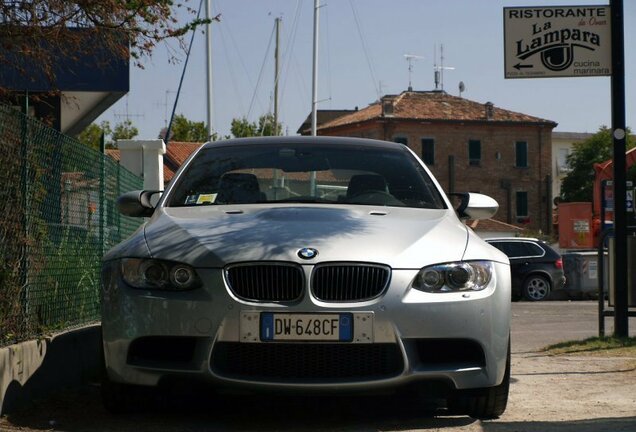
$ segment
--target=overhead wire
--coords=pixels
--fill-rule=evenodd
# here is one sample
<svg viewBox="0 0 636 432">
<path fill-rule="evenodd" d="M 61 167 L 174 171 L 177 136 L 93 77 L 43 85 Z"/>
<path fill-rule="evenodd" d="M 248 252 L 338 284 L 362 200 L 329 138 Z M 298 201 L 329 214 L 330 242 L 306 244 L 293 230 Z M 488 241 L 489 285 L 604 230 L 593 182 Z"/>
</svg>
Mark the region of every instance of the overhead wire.
<svg viewBox="0 0 636 432">
<path fill-rule="evenodd" d="M 170 134 L 173 121 L 181 90 L 189 59 L 192 46 L 194 41 L 194 37 L 196 33 L 195 29 L 191 30 L 192 34 L 188 48 L 178 87 L 169 123 L 166 131 L 165 138 L 165 145 L 168 146 L 170 139 Z M 200 16 L 203 5 L 203 0 L 201 0 L 200 3 L 196 19 L 198 20 Z"/>
<path fill-rule="evenodd" d="M 228 34 L 233 47 L 234 51 L 238 58 L 241 66 L 246 77 L 250 88 L 254 87 L 252 78 L 250 74 L 250 69 L 247 67 L 243 57 L 241 54 L 242 51 L 239 47 L 233 34 L 232 29 L 232 25 L 226 25 L 227 33 Z M 257 95 L 257 102 L 260 108 L 263 109 L 263 103 Z M 241 110 L 244 116 L 248 116 L 247 115 L 243 107 Z M 228 20 L 228 17 L 224 17 L 224 20 L 227 24 Z"/>
<path fill-rule="evenodd" d="M 353 2 L 353 0 L 348 0 L 351 7 L 359 36 L 361 40 L 363 50 L 373 83 L 373 86 L 379 100 L 381 96 L 381 93 L 377 86 L 377 82 L 374 70 L 362 32 L 360 23 L 358 17 L 357 11 Z"/>
<path fill-rule="evenodd" d="M 243 113 L 245 112 L 244 106 L 242 100 L 242 95 L 237 80 L 237 75 L 234 70 L 233 63 L 230 58 L 230 53 L 227 46 L 222 25 L 219 32 L 221 40 L 221 46 L 223 50 L 223 53 L 227 60 L 227 61 L 223 63 L 228 69 L 233 88 L 236 95 L 237 95 L 236 99 L 238 103 L 240 112 Z M 230 27 L 229 25 L 226 27 Z"/>
<path fill-rule="evenodd" d="M 292 62 L 295 58 L 294 54 L 294 50 L 299 22 L 302 9 L 302 1 L 297 0 L 296 7 L 290 33 L 285 48 L 285 52 L 283 53 L 284 65 L 282 69 L 285 71 L 283 75 L 283 80 L 281 88 L 281 100 L 285 100 L 284 96 L 286 91 L 289 75 L 290 77 L 290 70 Z M 308 93 L 304 93 L 305 97 Z M 305 100 L 309 100 L 306 97 Z"/>
<path fill-rule="evenodd" d="M 258 78 L 254 91 L 248 112 L 247 117 L 249 118 L 251 113 L 258 90 L 262 79 L 265 66 L 270 50 L 275 31 L 275 26 L 274 26 L 271 33 L 266 51 L 265 56 L 262 63 Z"/>
</svg>

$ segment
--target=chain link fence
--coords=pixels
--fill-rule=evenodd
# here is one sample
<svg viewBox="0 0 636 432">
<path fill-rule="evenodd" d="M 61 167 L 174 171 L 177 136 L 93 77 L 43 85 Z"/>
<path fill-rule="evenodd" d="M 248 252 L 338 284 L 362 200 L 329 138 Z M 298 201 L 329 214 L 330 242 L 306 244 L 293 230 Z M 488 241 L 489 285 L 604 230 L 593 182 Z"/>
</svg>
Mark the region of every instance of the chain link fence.
<svg viewBox="0 0 636 432">
<path fill-rule="evenodd" d="M 123 192 L 143 188 L 142 180 L 123 168 L 118 163 L 72 138 L 58 132 L 10 107 L 0 106 L 0 346 L 35 337 L 49 332 L 99 320 L 100 260 L 105 251 L 131 234 L 140 224 L 139 219 L 128 218 L 120 215 L 114 206 L 115 198 Z"/>
</svg>

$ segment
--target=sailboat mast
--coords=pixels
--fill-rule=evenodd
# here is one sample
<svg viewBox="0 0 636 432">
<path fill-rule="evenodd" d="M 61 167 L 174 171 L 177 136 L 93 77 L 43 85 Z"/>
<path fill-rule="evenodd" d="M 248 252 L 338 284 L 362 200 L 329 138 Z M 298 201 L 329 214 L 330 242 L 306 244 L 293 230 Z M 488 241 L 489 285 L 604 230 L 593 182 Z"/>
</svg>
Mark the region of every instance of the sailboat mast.
<svg viewBox="0 0 636 432">
<path fill-rule="evenodd" d="M 211 141 L 213 132 L 213 98 L 212 75 L 212 37 L 211 32 L 212 28 L 211 21 L 211 0 L 206 0 L 206 18 L 208 21 L 205 28 L 206 30 L 206 84 L 207 96 L 206 100 L 207 120 L 207 139 Z"/>
<path fill-rule="evenodd" d="M 317 86 L 318 74 L 318 38 L 319 16 L 320 0 L 314 0 L 314 15 L 313 38 L 313 62 L 312 85 L 312 113 L 311 136 L 317 136 L 317 106 L 318 102 L 317 95 L 318 90 Z"/>
<path fill-rule="evenodd" d="M 276 34 L 275 59 L 275 68 L 274 103 L 274 134 L 278 136 L 278 119 L 279 101 L 278 97 L 279 75 L 279 54 L 280 32 L 280 18 L 276 18 L 275 22 Z"/>
</svg>

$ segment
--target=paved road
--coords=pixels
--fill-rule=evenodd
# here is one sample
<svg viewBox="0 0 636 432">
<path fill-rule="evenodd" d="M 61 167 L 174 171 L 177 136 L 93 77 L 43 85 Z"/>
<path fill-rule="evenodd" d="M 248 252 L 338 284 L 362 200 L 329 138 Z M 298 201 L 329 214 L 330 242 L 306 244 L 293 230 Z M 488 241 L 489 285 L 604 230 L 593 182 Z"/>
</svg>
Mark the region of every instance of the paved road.
<svg viewBox="0 0 636 432">
<path fill-rule="evenodd" d="M 512 304 L 512 347 L 513 353 L 535 351 L 549 345 L 569 340 L 581 340 L 591 337 L 598 336 L 598 303 L 594 301 L 551 301 L 538 303 L 518 302 Z M 606 335 L 611 335 L 613 331 L 613 317 L 605 317 Z M 636 334 L 636 318 L 630 318 L 631 335 Z"/>
<path fill-rule="evenodd" d="M 89 386 L 60 394 L 48 400 L 35 402 L 31 409 L 0 421 L 0 431 L 128 432 L 280 431 L 402 431 L 410 430 L 460 432 L 561 432 L 636 431 L 636 358 L 631 365 L 623 359 L 554 358 L 537 353 L 543 346 L 559 342 L 590 337 L 597 334 L 597 304 L 593 302 L 562 302 L 528 303 L 513 303 L 512 347 L 513 351 L 513 370 L 510 404 L 502 419 L 483 423 L 466 417 L 428 417 L 419 403 L 390 396 L 367 398 L 281 398 L 247 397 L 203 398 L 185 403 L 168 404 L 163 408 L 132 415 L 112 416 L 101 407 L 98 386 Z M 631 334 L 636 333 L 636 317 L 630 320 Z M 608 318 L 606 322 L 610 334 L 613 320 Z"/>
</svg>

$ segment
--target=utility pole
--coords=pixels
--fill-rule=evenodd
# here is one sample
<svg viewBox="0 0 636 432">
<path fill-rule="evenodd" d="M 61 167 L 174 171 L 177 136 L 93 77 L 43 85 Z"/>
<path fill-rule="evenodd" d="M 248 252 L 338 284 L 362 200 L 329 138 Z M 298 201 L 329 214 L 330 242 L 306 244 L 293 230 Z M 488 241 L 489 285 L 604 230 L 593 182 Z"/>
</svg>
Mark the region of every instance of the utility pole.
<svg viewBox="0 0 636 432">
<path fill-rule="evenodd" d="M 212 75 L 212 35 L 211 33 L 212 29 L 211 20 L 213 19 L 211 15 L 211 0 L 206 0 L 206 18 L 208 21 L 205 28 L 206 30 L 206 77 L 207 99 L 206 107 L 207 111 L 207 137 L 210 141 L 213 133 L 213 98 Z"/>
<path fill-rule="evenodd" d="M 612 122 L 614 173 L 614 231 L 615 235 L 614 248 L 614 268 L 610 270 L 614 272 L 615 294 L 614 333 L 616 337 L 628 337 L 628 321 L 627 238 L 626 191 L 626 180 L 625 101 L 625 81 L 623 0 L 610 0 L 611 18 L 612 52 L 612 71 L 611 82 L 612 104 Z"/>
<path fill-rule="evenodd" d="M 276 35 L 275 56 L 275 70 L 274 103 L 274 131 L 275 135 L 278 135 L 277 127 L 278 125 L 278 114 L 279 102 L 278 97 L 279 75 L 279 60 L 280 56 L 279 54 L 280 32 L 280 25 L 281 19 L 276 17 L 275 22 Z"/>
</svg>

